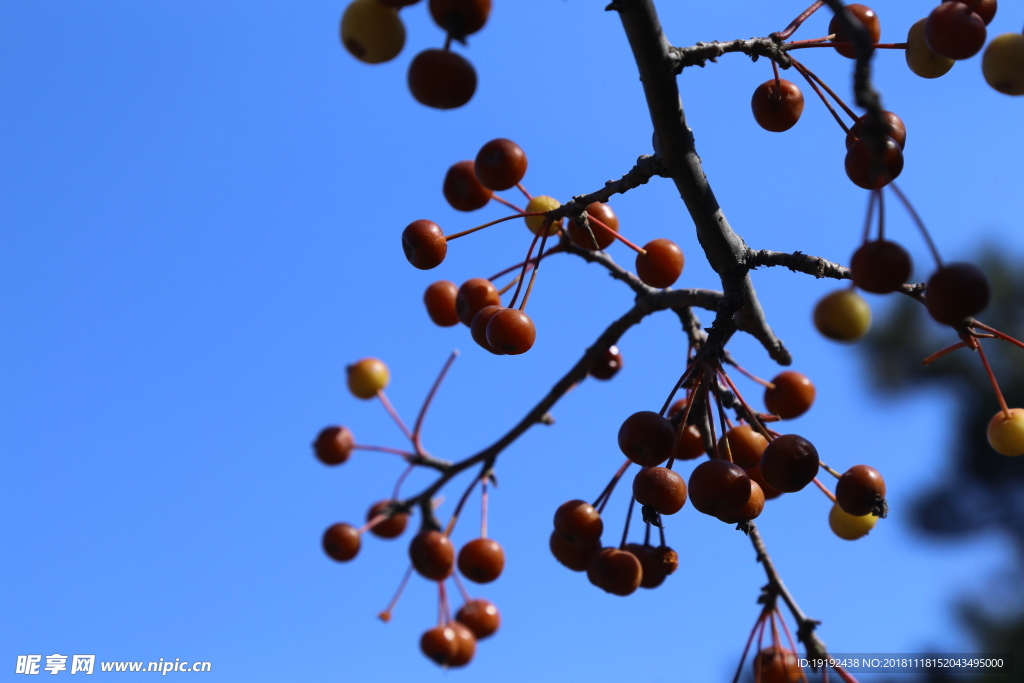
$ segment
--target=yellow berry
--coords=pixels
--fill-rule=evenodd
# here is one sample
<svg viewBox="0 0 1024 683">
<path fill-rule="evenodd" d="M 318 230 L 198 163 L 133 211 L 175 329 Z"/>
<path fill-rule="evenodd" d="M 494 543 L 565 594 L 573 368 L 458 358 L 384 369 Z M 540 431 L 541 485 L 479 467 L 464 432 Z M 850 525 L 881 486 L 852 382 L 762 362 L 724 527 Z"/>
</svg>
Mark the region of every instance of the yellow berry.
<svg viewBox="0 0 1024 683">
<path fill-rule="evenodd" d="M 986 81 L 991 87 L 1000 92 L 1008 95 L 1019 96 L 1024 95 L 1024 34 L 1018 33 L 1007 33 L 994 38 L 989 44 L 984 53 L 982 63 L 982 70 Z"/>
<path fill-rule="evenodd" d="M 382 4 L 376 0 L 354 0 L 346 9 L 341 19 L 340 38 L 343 45 L 353 56 L 366 63 L 375 64 L 388 61 L 397 56 L 404 46 L 405 38 L 405 29 L 396 9 Z"/>
<path fill-rule="evenodd" d="M 871 323 L 871 309 L 865 299 L 852 289 L 842 289 L 825 296 L 816 306 L 814 312 L 814 323 L 819 332 L 828 338 L 838 341 L 851 342 L 859 339 L 868 333 Z"/>
<path fill-rule="evenodd" d="M 532 198 L 527 205 L 526 212 L 534 212 L 549 211 L 558 208 L 561 204 L 559 201 L 549 196 L 540 195 Z M 545 221 L 545 216 L 529 216 L 524 218 L 527 226 L 533 234 L 540 234 L 542 228 Z M 562 226 L 562 221 L 560 219 L 551 223 L 548 228 L 547 233 L 550 236 L 556 234 Z"/>
<path fill-rule="evenodd" d="M 931 79 L 937 78 L 948 72 L 954 66 L 954 60 L 940 55 L 929 48 L 925 39 L 925 25 L 928 19 L 921 19 L 910 28 L 907 38 L 907 47 L 905 51 L 905 56 L 908 66 L 912 72 L 921 77 Z"/>
<path fill-rule="evenodd" d="M 858 516 L 851 515 L 843 510 L 837 503 L 832 509 L 829 515 L 829 524 L 833 532 L 840 538 L 847 540 L 856 540 L 865 536 L 873 529 L 879 518 L 873 514 Z"/>
<path fill-rule="evenodd" d="M 987 437 L 992 448 L 1003 455 L 1012 456 L 1024 455 L 1024 409 L 1018 408 L 1012 408 L 1009 417 L 1001 410 L 994 415 L 987 428 Z"/>
<path fill-rule="evenodd" d="M 385 388 L 389 382 L 390 376 L 387 366 L 377 358 L 364 358 L 351 365 L 347 366 L 347 380 L 349 389 L 356 397 L 364 399 L 373 399 L 379 391 Z"/>
</svg>

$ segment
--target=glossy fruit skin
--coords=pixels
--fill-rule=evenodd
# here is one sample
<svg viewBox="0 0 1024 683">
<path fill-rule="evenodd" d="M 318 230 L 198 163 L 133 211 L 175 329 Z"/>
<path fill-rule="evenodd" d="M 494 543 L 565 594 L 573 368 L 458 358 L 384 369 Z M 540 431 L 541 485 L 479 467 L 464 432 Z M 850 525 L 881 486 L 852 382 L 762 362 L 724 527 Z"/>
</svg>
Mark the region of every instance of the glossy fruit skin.
<svg viewBox="0 0 1024 683">
<path fill-rule="evenodd" d="M 554 530 L 567 541 L 577 546 L 586 546 L 599 542 L 603 531 L 603 521 L 597 510 L 590 504 L 583 500 L 575 499 L 562 504 L 556 511 L 554 517 Z"/>
<path fill-rule="evenodd" d="M 583 249 L 594 250 L 596 240 L 596 249 L 604 250 L 615 241 L 615 237 L 608 231 L 597 225 L 594 221 L 590 221 L 590 226 L 593 237 L 584 228 L 577 226 L 575 221 L 569 220 L 567 229 L 570 240 L 578 247 Z M 586 208 L 586 214 L 590 217 L 596 219 L 616 233 L 619 228 L 619 220 L 609 205 L 601 202 L 593 202 Z"/>
<path fill-rule="evenodd" d="M 911 26 L 908 33 L 905 55 L 908 66 L 913 73 L 923 78 L 932 79 L 940 77 L 949 71 L 956 62 L 935 52 L 928 46 L 925 37 L 925 26 L 928 19 L 921 19 Z"/>
<path fill-rule="evenodd" d="M 976 54 L 984 47 L 987 33 L 984 21 L 965 4 L 958 2 L 943 2 L 930 13 L 925 25 L 925 37 L 928 47 L 933 51 L 949 59 L 960 60 L 968 59 Z"/>
<path fill-rule="evenodd" d="M 847 4 L 846 9 L 852 13 L 868 32 L 871 43 L 878 43 L 881 36 L 881 30 L 880 21 L 876 13 L 869 7 L 859 4 Z M 838 16 L 833 16 L 828 27 L 828 34 L 835 34 L 834 42 L 847 43 L 852 43 L 852 39 L 846 34 L 841 21 Z M 855 45 L 834 45 L 836 52 L 845 57 L 852 59 L 857 57 Z"/>
<path fill-rule="evenodd" d="M 1007 418 L 1002 410 L 996 413 L 991 420 L 987 428 L 987 435 L 988 441 L 992 448 L 1003 455 L 1014 457 L 1024 455 L 1024 409 L 1018 408 L 1010 409 L 1011 417 Z"/>
<path fill-rule="evenodd" d="M 339 29 L 340 40 L 348 52 L 361 61 L 371 64 L 383 63 L 396 57 L 402 50 L 405 40 L 405 28 L 396 10 L 380 3 L 376 0 L 353 0 L 343 13 Z"/>
<path fill-rule="evenodd" d="M 784 371 L 775 377 L 771 382 L 775 388 L 765 388 L 764 401 L 768 411 L 786 420 L 793 419 L 802 415 L 812 406 L 816 396 L 816 390 L 814 384 L 804 374 L 794 371 Z"/>
<path fill-rule="evenodd" d="M 725 460 L 714 459 L 706 461 L 697 466 L 691 474 L 688 487 L 690 502 L 700 512 L 714 517 L 729 516 L 738 512 L 746 505 L 750 497 L 751 487 L 750 479 L 742 468 Z"/>
<path fill-rule="evenodd" d="M 428 49 L 419 53 L 410 64 L 407 81 L 410 91 L 416 100 L 426 106 L 443 110 L 458 108 L 469 102 L 475 92 L 477 84 L 477 73 L 469 61 L 457 53 L 440 49 Z"/>
<path fill-rule="evenodd" d="M 863 337 L 869 331 L 871 323 L 871 310 L 869 304 L 855 291 L 848 289 L 842 289 L 831 293 L 822 298 L 815 307 L 813 318 L 816 329 L 829 339 L 844 342 L 853 342 Z"/>
<path fill-rule="evenodd" d="M 402 233 L 402 246 L 406 257 L 410 264 L 418 269 L 427 270 L 434 268 L 442 263 L 447 253 L 447 244 L 442 230 L 437 224 L 425 219 L 420 219 L 409 224 Z"/>
<path fill-rule="evenodd" d="M 925 304 L 930 315 L 938 322 L 953 325 L 966 318 L 975 316 L 987 307 L 990 297 L 990 289 L 987 277 L 978 267 L 966 262 L 958 262 L 945 265 L 934 273 L 929 280 L 925 292 Z"/>
<path fill-rule="evenodd" d="M 765 450 L 760 466 L 762 476 L 770 486 L 780 491 L 790 493 L 801 490 L 816 477 L 819 466 L 819 455 L 811 442 L 796 434 L 785 434 L 774 439 Z"/>
<path fill-rule="evenodd" d="M 497 138 L 483 145 L 475 159 L 475 169 L 477 177 L 484 186 L 494 191 L 503 191 L 516 186 L 523 178 L 527 169 L 528 161 L 524 151 L 516 143 L 504 138 Z"/>
<path fill-rule="evenodd" d="M 724 515 L 717 517 L 723 522 L 730 524 L 736 524 L 755 519 L 762 513 L 765 503 L 765 495 L 760 485 L 752 476 L 750 479 L 750 494 L 745 505 L 737 511 L 729 515 Z"/>
<path fill-rule="evenodd" d="M 880 166 L 875 168 L 875 155 L 867 139 L 859 139 L 850 146 L 847 152 L 844 163 L 847 175 L 853 183 L 865 189 L 880 189 L 894 180 L 901 174 L 904 166 L 904 158 L 901 149 L 895 140 L 890 137 L 886 136 L 884 140 Z"/>
<path fill-rule="evenodd" d="M 470 327 L 472 338 L 480 347 L 496 355 L 504 355 L 503 353 L 494 349 L 487 340 L 486 335 L 487 326 L 494 314 L 503 309 L 501 305 L 489 305 L 481 309 L 474 317 Z"/>
<path fill-rule="evenodd" d="M 448 626 L 456 633 L 456 654 L 446 662 L 446 666 L 450 668 L 457 668 L 465 666 L 473 659 L 476 649 L 476 638 L 469 627 L 456 620 L 449 623 Z"/>
<path fill-rule="evenodd" d="M 645 284 L 659 289 L 669 287 L 677 281 L 683 270 L 685 261 L 684 256 L 680 248 L 673 241 L 663 238 L 658 238 L 647 243 L 644 247 L 645 254 L 636 254 L 636 270 L 639 277 Z"/>
<path fill-rule="evenodd" d="M 350 561 L 357 555 L 361 545 L 360 536 L 356 528 L 348 524 L 338 523 L 328 528 L 324 533 L 322 540 L 322 547 L 327 555 L 338 562 Z"/>
<path fill-rule="evenodd" d="M 982 63 L 982 69 L 985 80 L 992 88 L 1006 95 L 1017 96 L 1024 95 L 1024 34 L 1016 33 L 1005 33 L 993 39 L 987 47 L 984 53 Z"/>
<path fill-rule="evenodd" d="M 431 283 L 425 291 L 423 300 L 430 318 L 437 325 L 444 327 L 456 326 L 460 321 L 455 306 L 458 287 L 454 282 L 444 280 Z"/>
<path fill-rule="evenodd" d="M 457 291 L 455 308 L 460 321 L 467 326 L 471 326 L 474 317 L 482 309 L 487 306 L 501 304 L 500 296 L 492 283 L 488 280 L 481 278 L 472 278 L 462 284 Z"/>
<path fill-rule="evenodd" d="M 536 328 L 529 316 L 521 310 L 508 308 L 504 308 L 494 313 L 487 325 L 486 332 L 486 340 L 495 352 L 511 355 L 520 355 L 531 349 L 536 340 Z"/>
<path fill-rule="evenodd" d="M 368 400 L 376 397 L 378 391 L 383 390 L 388 385 L 390 378 L 387 366 L 377 358 L 364 358 L 351 365 L 347 366 L 347 382 L 350 392 L 358 398 Z"/>
<path fill-rule="evenodd" d="M 905 125 L 901 118 L 891 111 L 883 110 L 881 113 L 883 122 L 884 134 L 894 139 L 901 149 L 905 149 L 906 139 L 907 134 Z M 859 118 L 857 122 L 851 127 L 846 137 L 846 146 L 848 150 L 854 143 L 858 139 L 863 137 L 866 125 L 867 113 Z"/>
<path fill-rule="evenodd" d="M 438 26 L 450 34 L 454 38 L 460 40 L 482 29 L 488 18 L 492 5 L 491 0 L 429 0 L 429 8 L 432 18 Z"/>
<path fill-rule="evenodd" d="M 879 516 L 885 516 L 879 513 L 885 511 L 884 503 L 886 488 L 884 480 L 878 471 L 868 465 L 857 465 L 852 467 L 839 478 L 836 487 L 836 503 L 847 513 L 854 516 L 861 516 L 873 513 Z"/>
<path fill-rule="evenodd" d="M 618 444 L 621 451 L 633 462 L 644 467 L 654 467 L 659 465 L 671 456 L 675 443 L 675 433 L 670 421 L 651 411 L 640 411 L 632 415 L 623 422 L 618 433 Z"/>
<path fill-rule="evenodd" d="M 777 645 L 773 645 L 764 648 L 754 656 L 753 667 L 755 679 L 763 683 L 797 683 L 804 680 L 796 654 L 792 651 Z"/>
<path fill-rule="evenodd" d="M 643 468 L 634 478 L 632 488 L 635 499 L 642 505 L 652 508 L 662 515 L 671 515 L 680 511 L 686 502 L 687 496 L 686 483 L 682 476 L 672 470 L 662 467 Z"/>
<path fill-rule="evenodd" d="M 966 3 L 972 11 L 980 17 L 986 26 L 990 24 L 996 13 L 997 9 L 997 0 L 980 0 L 980 2 L 975 2 L 971 0 Z M 944 2 L 959 1 L 957 0 L 942 0 Z"/>
<path fill-rule="evenodd" d="M 459 645 L 455 630 L 448 626 L 437 626 L 423 633 L 420 642 L 420 647 L 423 654 L 440 666 L 447 666 L 450 661 L 455 658 L 459 651 Z"/>
<path fill-rule="evenodd" d="M 884 240 L 874 240 L 866 243 L 859 247 L 852 257 L 850 269 L 853 283 L 865 291 L 878 294 L 885 294 L 897 291 L 905 283 L 909 280 L 913 267 L 911 257 L 904 248 L 895 242 Z"/>
<path fill-rule="evenodd" d="M 468 579 L 477 583 L 488 583 L 497 579 L 502 572 L 505 564 L 505 555 L 501 545 L 492 539 L 486 538 L 477 538 L 464 545 L 459 553 L 457 562 L 460 573 Z"/>
<path fill-rule="evenodd" d="M 767 439 L 759 432 L 749 425 L 739 425 L 729 430 L 723 435 L 719 445 L 719 451 L 720 457 L 725 457 L 726 450 L 723 441 L 727 442 L 732 462 L 745 469 L 756 465 L 761 461 L 761 457 L 768 444 Z"/>
<path fill-rule="evenodd" d="M 660 586 L 668 575 L 673 573 L 678 567 L 678 554 L 668 546 L 654 546 L 632 543 L 625 545 L 624 550 L 632 554 L 640 561 L 642 574 L 640 588 L 652 589 Z"/>
<path fill-rule="evenodd" d="M 323 428 L 316 438 L 313 444 L 314 453 L 318 460 L 327 465 L 334 466 L 342 464 L 348 460 L 355 444 L 352 432 L 344 426 L 332 426 Z"/>
<path fill-rule="evenodd" d="M 624 596 L 632 594 L 639 587 L 642 580 L 642 567 L 638 558 L 631 553 L 615 548 L 608 547 L 603 549 L 592 558 L 586 570 L 591 583 L 614 595 Z"/>
<path fill-rule="evenodd" d="M 604 351 L 598 359 L 594 362 L 589 371 L 590 376 L 603 381 L 609 380 L 617 374 L 622 367 L 623 363 L 622 356 L 617 347 L 613 345 Z"/>
<path fill-rule="evenodd" d="M 546 233 L 549 237 L 556 234 L 562 226 L 561 219 L 549 223 L 544 216 L 528 216 L 523 218 L 527 226 L 532 233 L 536 235 L 541 233 L 546 222 L 548 227 Z M 539 195 L 531 198 L 526 207 L 526 212 L 535 212 L 548 211 L 559 208 L 561 204 L 558 200 L 546 195 Z"/>
<path fill-rule="evenodd" d="M 395 512 L 390 518 L 378 523 L 368 530 L 379 538 L 392 539 L 398 537 L 404 532 L 408 522 L 409 514 L 405 512 Z M 367 522 L 383 512 L 389 505 L 393 501 L 383 500 L 374 504 L 369 510 L 367 514 Z"/>
<path fill-rule="evenodd" d="M 683 425 L 678 433 L 672 456 L 675 459 L 684 461 L 695 459 L 706 452 L 702 437 L 698 429 L 692 425 Z"/>
<path fill-rule="evenodd" d="M 588 544 L 577 545 L 569 541 L 557 531 L 553 531 L 549 539 L 549 548 L 556 560 L 564 566 L 573 571 L 581 572 L 586 571 L 590 561 L 602 548 L 600 539 Z"/>
<path fill-rule="evenodd" d="M 751 99 L 751 107 L 755 120 L 762 128 L 771 132 L 783 132 L 793 127 L 801 117 L 804 107 L 804 98 L 798 86 L 785 79 L 779 79 L 779 89 L 774 78 L 763 83 L 756 88 Z"/>
<path fill-rule="evenodd" d="M 856 540 L 865 536 L 873 529 L 879 518 L 872 514 L 861 516 L 854 516 L 847 513 L 838 505 L 833 505 L 829 515 L 829 525 L 835 535 L 844 540 Z"/>
<path fill-rule="evenodd" d="M 436 581 L 441 581 L 448 577 L 452 572 L 455 560 L 455 552 L 452 544 L 448 537 L 438 530 L 421 531 L 415 536 L 410 544 L 409 553 L 413 566 L 418 573 L 428 579 Z"/>
<path fill-rule="evenodd" d="M 465 603 L 456 614 L 456 620 L 467 626 L 479 641 L 495 633 L 500 626 L 500 613 L 492 603 L 485 599 L 477 598 Z"/>
<path fill-rule="evenodd" d="M 759 464 L 745 470 L 752 483 L 755 483 L 759 486 L 766 501 L 780 497 L 783 493 L 772 487 L 764 481 L 762 477 Z"/>
<path fill-rule="evenodd" d="M 447 172 L 443 184 L 443 195 L 451 206 L 457 210 L 465 212 L 473 211 L 481 208 L 489 202 L 492 196 L 492 192 L 481 184 L 475 175 L 475 166 L 473 160 L 464 160 L 452 165 Z"/>
</svg>

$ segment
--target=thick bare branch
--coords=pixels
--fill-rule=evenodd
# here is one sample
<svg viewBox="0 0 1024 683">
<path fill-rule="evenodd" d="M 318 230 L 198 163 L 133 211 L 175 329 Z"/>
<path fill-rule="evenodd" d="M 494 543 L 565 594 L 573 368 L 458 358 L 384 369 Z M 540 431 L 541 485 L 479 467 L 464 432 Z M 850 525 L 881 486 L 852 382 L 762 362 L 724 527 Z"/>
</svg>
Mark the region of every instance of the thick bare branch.
<svg viewBox="0 0 1024 683">
<path fill-rule="evenodd" d="M 787 69 L 792 66 L 792 61 L 786 52 L 784 43 L 774 41 L 769 38 L 752 38 L 745 40 L 739 39 L 723 42 L 716 41 L 709 43 L 700 42 L 693 46 L 681 48 L 671 46 L 669 50 L 673 60 L 675 73 L 680 73 L 684 67 L 697 66 L 704 67 L 708 61 L 715 62 L 717 58 L 727 53 L 742 53 L 748 55 L 755 61 L 762 56 L 766 57 L 777 63 L 782 68 Z"/>
</svg>

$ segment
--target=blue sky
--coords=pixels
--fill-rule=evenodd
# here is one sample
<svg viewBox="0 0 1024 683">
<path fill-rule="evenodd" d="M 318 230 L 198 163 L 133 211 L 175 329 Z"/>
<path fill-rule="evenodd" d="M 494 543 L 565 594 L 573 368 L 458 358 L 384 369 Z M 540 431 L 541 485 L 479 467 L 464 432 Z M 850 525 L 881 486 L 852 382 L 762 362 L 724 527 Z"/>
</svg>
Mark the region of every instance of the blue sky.
<svg viewBox="0 0 1024 683">
<path fill-rule="evenodd" d="M 398 235 L 410 220 L 430 217 L 451 233 L 503 215 L 496 206 L 468 216 L 449 209 L 439 191 L 445 170 L 496 136 L 516 139 L 529 154 L 528 189 L 563 199 L 596 189 L 650 151 L 650 125 L 620 24 L 600 3 L 560 0 L 497 3 L 487 27 L 469 41 L 481 86 L 468 107 L 444 113 L 420 107 L 405 90 L 405 67 L 417 51 L 443 42 L 422 4 L 404 10 L 409 42 L 395 62 L 373 67 L 356 62 L 339 46 L 336 30 L 344 3 L 40 2 L 0 4 L 0 309 L 4 332 L 0 339 L 0 535 L 5 557 L 0 603 L 0 678 L 12 677 L 17 654 L 96 654 L 98 660 L 211 660 L 210 680 L 603 680 L 628 674 L 659 682 L 727 680 L 755 617 L 762 574 L 743 535 L 687 507 L 668 523 L 668 538 L 683 560 L 662 588 L 623 599 L 606 595 L 554 562 L 546 548 L 553 510 L 568 498 L 594 498 L 622 459 L 614 442 L 619 423 L 635 410 L 657 409 L 681 368 L 683 340 L 670 314 L 649 318 L 622 339 L 625 368 L 612 383 L 583 382 L 553 410 L 557 424 L 528 432 L 499 461 L 489 529 L 509 557 L 502 579 L 474 593 L 497 602 L 506 623 L 466 670 L 443 673 L 419 654 L 418 637 L 435 620 L 435 590 L 415 579 L 388 626 L 376 620 L 406 568 L 404 541 L 367 540 L 357 561 L 339 566 L 322 555 L 319 535 L 331 522 L 360 521 L 371 503 L 387 496 L 401 468 L 392 456 L 361 452 L 343 467 L 328 470 L 310 456 L 309 441 L 326 424 L 348 424 L 360 442 L 401 447 L 401 436 L 378 405 L 353 399 L 344 389 L 344 366 L 366 355 L 384 359 L 392 369 L 391 400 L 409 422 L 451 349 L 462 350 L 429 415 L 423 438 L 433 454 L 453 460 L 478 451 L 514 424 L 632 299 L 597 268 L 562 257 L 545 264 L 529 303 L 539 341 L 526 356 L 499 359 L 474 346 L 464 328 L 434 328 L 422 310 L 421 294 L 430 281 L 488 275 L 521 259 L 529 240 L 518 220 L 452 244 L 446 263 L 429 273 L 412 270 L 401 254 Z M 837 468 L 871 463 L 886 476 L 893 515 L 860 543 L 842 542 L 828 532 L 826 500 L 813 489 L 772 502 L 759 524 L 777 565 L 806 612 L 823 621 L 820 634 L 835 652 L 915 652 L 930 645 L 955 652 L 969 647 L 946 609 L 950 595 L 976 592 L 1011 551 L 995 536 L 951 546 L 923 542 L 909 531 L 904 512 L 914 492 L 942 476 L 952 402 L 939 392 L 897 403 L 870 394 L 856 350 L 821 339 L 808 324 L 814 302 L 837 285 L 775 269 L 754 274 L 769 320 L 819 389 L 817 405 L 793 425 Z M 813 253 L 844 263 L 858 243 L 866 197 L 842 172 L 842 133 L 808 90 L 804 119 L 785 135 L 757 129 L 749 112 L 749 93 L 772 74 L 768 64 L 730 55 L 680 76 L 683 99 L 710 180 L 732 225 L 752 247 Z M 878 55 L 878 86 L 908 127 L 906 170 L 901 179 L 949 260 L 968 258 L 982 241 L 1020 254 L 1021 102 L 987 88 L 976 57 L 935 82 L 913 77 L 896 51 Z M 661 3 L 667 36 L 676 45 L 765 34 L 784 27 L 803 5 L 724 0 L 716 3 Z M 663 235 L 678 241 L 688 258 L 680 286 L 716 287 L 671 183 L 657 180 L 613 202 L 625 234 L 639 244 Z M 887 42 L 932 9 L 926 2 L 876 5 Z M 918 280 L 929 273 L 925 245 L 892 201 L 888 232 L 914 254 Z M 803 59 L 844 95 L 852 63 L 825 49 Z M 768 378 L 778 371 L 755 343 L 738 337 L 732 351 L 745 367 Z M 1020 29 L 1024 3 L 1004 2 L 989 35 Z M 627 501 L 620 490 L 607 509 L 607 527 L 620 529 Z M 796 37 L 823 36 L 829 17 L 814 17 Z M 445 491 L 447 513 L 466 484 L 461 478 Z M 473 505 L 456 543 L 470 539 L 477 512 Z M 616 244 L 612 256 L 629 266 L 630 254 Z M 871 296 L 877 314 L 887 300 Z"/>
</svg>

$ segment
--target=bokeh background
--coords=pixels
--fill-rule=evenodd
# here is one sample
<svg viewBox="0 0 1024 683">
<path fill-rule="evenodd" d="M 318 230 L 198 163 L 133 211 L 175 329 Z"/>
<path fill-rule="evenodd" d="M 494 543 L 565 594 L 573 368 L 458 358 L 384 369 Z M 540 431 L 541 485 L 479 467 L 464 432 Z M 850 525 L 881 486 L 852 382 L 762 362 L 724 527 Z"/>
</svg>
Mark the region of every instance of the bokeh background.
<svg viewBox="0 0 1024 683">
<path fill-rule="evenodd" d="M 501 457 L 489 531 L 507 550 L 507 569 L 498 583 L 470 590 L 500 606 L 504 624 L 467 669 L 443 673 L 419 653 L 418 637 L 436 619 L 436 590 L 414 578 L 389 625 L 377 620 L 407 566 L 405 542 L 367 539 L 357 561 L 339 566 L 319 549 L 322 529 L 337 521 L 360 522 L 370 504 L 388 495 L 403 465 L 394 456 L 362 452 L 338 469 L 314 460 L 308 444 L 323 425 L 345 423 L 362 443 L 402 447 L 402 437 L 377 403 L 358 401 L 344 390 L 344 366 L 372 355 L 391 366 L 390 398 L 409 422 L 451 349 L 462 351 L 431 410 L 423 436 L 433 455 L 456 460 L 487 446 L 524 415 L 632 298 L 600 270 L 565 256 L 545 262 L 529 304 L 539 341 L 524 357 L 493 357 L 474 345 L 465 329 L 433 327 L 420 300 L 429 282 L 489 275 L 522 258 L 529 234 L 517 220 L 454 243 L 439 270 L 417 272 L 403 260 L 398 234 L 413 219 L 430 217 L 452 233 L 504 214 L 497 205 L 467 216 L 448 208 L 439 190 L 446 169 L 497 136 L 515 139 L 529 154 L 528 189 L 563 199 L 600 188 L 650 151 L 651 127 L 618 18 L 601 3 L 570 0 L 496 2 L 489 22 L 466 49 L 481 81 L 472 103 L 449 113 L 427 110 L 408 95 L 404 71 L 415 52 L 444 42 L 422 3 L 404 10 L 408 44 L 394 63 L 361 65 L 340 47 L 336 29 L 345 2 L 0 2 L 0 544 L 0 679 L 12 678 L 17 654 L 95 654 L 98 661 L 178 659 L 213 662 L 209 680 L 646 680 L 654 682 L 730 680 L 758 607 L 763 575 L 743 534 L 688 507 L 667 523 L 668 542 L 681 553 L 681 569 L 656 591 L 614 598 L 556 563 L 546 549 L 553 511 L 565 499 L 594 498 L 623 459 L 614 441 L 620 421 L 635 410 L 658 408 L 682 368 L 686 344 L 671 313 L 649 318 L 622 339 L 625 368 L 612 382 L 585 381 L 552 410 L 556 425 L 532 429 Z M 870 463 L 886 476 L 892 515 L 855 544 L 834 538 L 827 527 L 828 500 L 812 489 L 771 502 L 758 524 L 786 582 L 834 652 L 984 652 L 951 605 L 966 598 L 1003 609 L 1017 598 L 1005 578 L 1019 550 L 994 528 L 953 540 L 917 534 L 913 512 L 921 491 L 960 480 L 950 461 L 964 386 L 936 383 L 895 396 L 879 392 L 869 380 L 878 355 L 824 340 L 809 325 L 813 304 L 838 284 L 774 268 L 753 275 L 770 321 L 820 391 L 815 408 L 792 425 L 837 468 Z M 729 55 L 680 77 L 683 98 L 710 181 L 734 228 L 755 248 L 802 251 L 845 263 L 858 243 L 867 195 L 844 177 L 842 133 L 807 87 L 804 119 L 785 135 L 761 131 L 750 117 L 749 93 L 772 74 L 767 62 Z M 1022 102 L 987 88 L 976 56 L 935 82 L 911 75 L 899 50 L 878 55 L 877 85 L 909 130 L 902 187 L 916 203 L 947 260 L 972 259 L 986 244 L 1013 262 L 1021 252 Z M 783 28 L 804 4 L 723 0 L 658 4 L 672 44 L 761 35 Z M 688 255 L 681 286 L 717 286 L 670 181 L 658 179 L 613 201 L 625 234 L 637 242 L 670 236 Z M 898 204 L 889 201 L 888 234 L 911 250 L 920 280 L 933 269 L 923 242 Z M 885 41 L 900 41 L 930 2 L 877 4 Z M 848 95 L 851 62 L 824 48 L 800 55 L 841 94 Z M 743 366 L 767 378 L 778 370 L 752 340 L 739 336 L 730 347 Z M 1024 2 L 1005 0 L 989 35 L 1021 29 Z M 605 512 L 610 538 L 619 533 L 627 502 L 620 489 Z M 473 498 L 455 539 L 471 539 L 479 511 Z M 953 333 L 925 320 L 921 327 L 939 346 L 955 342 Z M 796 37 L 824 36 L 829 16 L 823 10 Z M 995 398 L 983 387 L 966 400 L 994 414 Z M 444 516 L 467 484 L 464 477 L 445 490 Z M 868 295 L 879 319 L 894 302 Z M 403 489 L 412 493 L 431 479 L 416 474 Z M 629 266 L 631 254 L 616 244 L 612 256 Z M 743 380 L 739 388 L 758 400 L 758 387 Z"/>
</svg>

